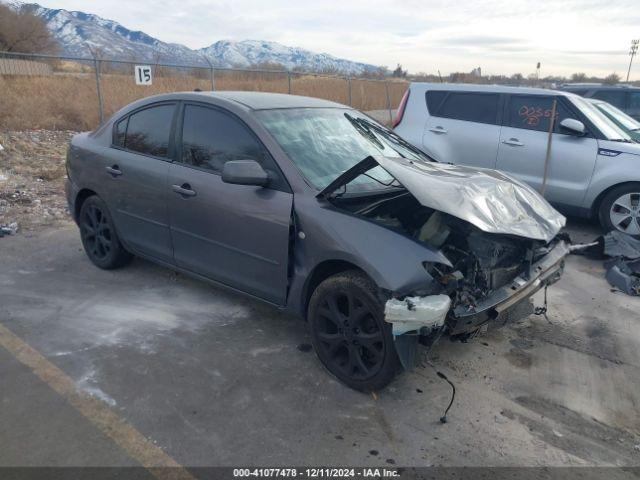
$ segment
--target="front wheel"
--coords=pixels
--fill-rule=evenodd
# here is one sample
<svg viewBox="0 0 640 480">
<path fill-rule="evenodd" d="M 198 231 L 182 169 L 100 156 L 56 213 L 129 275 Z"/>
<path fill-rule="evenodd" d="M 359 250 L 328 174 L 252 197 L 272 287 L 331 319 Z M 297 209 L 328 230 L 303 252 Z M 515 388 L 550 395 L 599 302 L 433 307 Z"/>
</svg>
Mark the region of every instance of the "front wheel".
<svg viewBox="0 0 640 480">
<path fill-rule="evenodd" d="M 396 352 L 390 324 L 384 321 L 384 308 L 377 296 L 377 288 L 371 280 L 358 271 L 347 271 L 330 277 L 321 283 L 314 292 L 309 303 L 308 315 L 311 331 L 312 342 L 319 359 L 330 372 L 349 387 L 361 391 L 375 391 L 383 388 L 392 380 L 400 368 L 400 363 Z"/>
<path fill-rule="evenodd" d="M 78 220 L 83 247 L 87 255 L 93 264 L 102 269 L 113 269 L 126 265 L 131 259 L 131 254 L 125 250 L 118 238 L 112 219 L 105 203 L 97 196 L 92 196 L 83 201 Z"/>
<path fill-rule="evenodd" d="M 631 183 L 614 188 L 605 195 L 601 203 L 599 213 L 599 219 L 601 224 L 606 231 L 614 230 L 618 230 L 633 236 L 640 237 L 640 183 Z"/>
</svg>

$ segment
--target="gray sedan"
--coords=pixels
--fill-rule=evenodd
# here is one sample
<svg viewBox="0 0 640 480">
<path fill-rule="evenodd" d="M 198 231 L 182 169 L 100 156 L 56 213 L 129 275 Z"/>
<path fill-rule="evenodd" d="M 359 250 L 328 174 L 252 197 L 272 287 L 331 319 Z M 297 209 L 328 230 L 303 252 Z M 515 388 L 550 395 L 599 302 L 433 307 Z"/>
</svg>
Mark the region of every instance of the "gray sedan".
<svg viewBox="0 0 640 480">
<path fill-rule="evenodd" d="M 531 295 L 559 278 L 568 249 L 558 233 L 566 220 L 531 188 L 497 171 L 436 163 L 402 139 L 357 110 L 328 101 L 288 95 L 242 92 L 201 93 L 189 92 L 150 97 L 127 106 L 94 132 L 75 135 L 69 147 L 67 197 L 89 260 L 102 269 L 120 268 L 136 255 L 246 294 L 307 319 L 316 353 L 327 369 L 344 383 L 358 390 L 382 389 L 402 368 L 410 368 L 415 360 L 417 343 L 430 344 L 443 335 L 464 341 L 488 325 L 498 325 L 531 313 Z"/>
</svg>

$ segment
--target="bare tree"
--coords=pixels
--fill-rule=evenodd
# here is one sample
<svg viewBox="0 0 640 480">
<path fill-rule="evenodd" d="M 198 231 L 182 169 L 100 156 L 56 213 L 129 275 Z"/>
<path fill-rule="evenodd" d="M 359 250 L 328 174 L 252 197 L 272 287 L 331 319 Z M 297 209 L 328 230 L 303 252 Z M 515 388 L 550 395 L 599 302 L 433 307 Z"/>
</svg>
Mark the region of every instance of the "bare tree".
<svg viewBox="0 0 640 480">
<path fill-rule="evenodd" d="M 59 52 L 59 47 L 57 42 L 48 29 L 44 21 L 33 13 L 29 5 L 19 6 L 12 8 L 4 4 L 0 4 L 0 50 L 9 52 L 32 53 L 40 53 L 53 54 Z"/>
<path fill-rule="evenodd" d="M 573 73 L 570 78 L 572 83 L 582 83 L 586 82 L 588 78 L 586 74 L 584 73 Z"/>
<path fill-rule="evenodd" d="M 621 79 L 621 78 L 618 74 L 614 73 L 612 73 L 603 79 L 603 83 L 609 85 L 614 85 L 619 83 Z"/>
</svg>

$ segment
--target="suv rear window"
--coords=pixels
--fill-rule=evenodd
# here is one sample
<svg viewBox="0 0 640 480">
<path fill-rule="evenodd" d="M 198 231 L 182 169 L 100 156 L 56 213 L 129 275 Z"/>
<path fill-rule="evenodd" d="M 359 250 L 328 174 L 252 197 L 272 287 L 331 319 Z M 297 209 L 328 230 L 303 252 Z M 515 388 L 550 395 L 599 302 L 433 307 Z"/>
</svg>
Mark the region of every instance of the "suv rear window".
<svg viewBox="0 0 640 480">
<path fill-rule="evenodd" d="M 626 91 L 598 90 L 591 97 L 605 101 L 621 109 L 625 109 L 625 102 Z"/>
<path fill-rule="evenodd" d="M 432 116 L 441 117 L 472 122 L 494 124 L 498 124 L 498 113 L 499 95 L 491 93 L 451 92 L 434 91 L 427 94 L 427 102 L 429 110 Z"/>
</svg>

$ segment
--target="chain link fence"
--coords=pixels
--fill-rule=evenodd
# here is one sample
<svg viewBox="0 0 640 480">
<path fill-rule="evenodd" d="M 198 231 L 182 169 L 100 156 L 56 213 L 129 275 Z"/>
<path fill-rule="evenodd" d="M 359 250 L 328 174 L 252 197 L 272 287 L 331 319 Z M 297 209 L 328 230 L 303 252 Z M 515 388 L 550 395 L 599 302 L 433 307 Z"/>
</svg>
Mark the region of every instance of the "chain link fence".
<svg viewBox="0 0 640 480">
<path fill-rule="evenodd" d="M 156 94 L 178 91 L 240 90 L 285 93 L 322 98 L 349 105 L 367 112 L 383 123 L 390 123 L 395 110 L 408 86 L 408 82 L 279 70 L 220 68 L 213 66 L 205 58 L 201 65 L 187 65 L 119 59 L 88 58 L 0 52 L 0 128 L 17 130 L 38 128 L 47 129 L 87 130 L 94 128 L 116 111 L 134 100 Z M 136 64 L 151 67 L 151 85 L 137 85 L 134 77 Z"/>
</svg>

